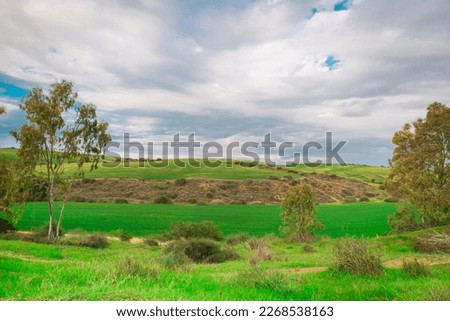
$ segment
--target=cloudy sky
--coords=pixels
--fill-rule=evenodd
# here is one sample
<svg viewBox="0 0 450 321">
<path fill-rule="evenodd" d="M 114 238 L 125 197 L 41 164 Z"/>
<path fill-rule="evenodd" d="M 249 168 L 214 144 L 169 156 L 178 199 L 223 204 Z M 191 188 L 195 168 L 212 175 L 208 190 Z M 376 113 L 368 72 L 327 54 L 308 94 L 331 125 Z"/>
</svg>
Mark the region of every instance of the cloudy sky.
<svg viewBox="0 0 450 321">
<path fill-rule="evenodd" d="M 1 0 L 0 5 L 0 102 L 9 112 L 1 119 L 0 144 L 5 147 L 15 144 L 7 133 L 25 120 L 16 106 L 28 89 L 37 86 L 45 88 L 54 81 L 64 79 L 74 82 L 81 101 L 96 103 L 100 117 L 108 121 L 114 138 L 118 139 L 127 131 L 132 139 L 143 142 L 165 140 L 179 132 L 182 136 L 194 132 L 200 141 L 215 140 L 221 142 L 254 140 L 260 142 L 269 131 L 277 142 L 292 141 L 297 147 L 311 140 L 324 141 L 325 132 L 332 131 L 336 140 L 348 140 L 341 154 L 349 163 L 386 164 L 392 150 L 391 136 L 404 123 L 425 115 L 427 105 L 436 100 L 450 105 L 450 0 L 421 1 L 405 0 L 302 1 L 298 0 L 227 1 L 217 0 L 153 1 L 119 1 Z"/>
</svg>

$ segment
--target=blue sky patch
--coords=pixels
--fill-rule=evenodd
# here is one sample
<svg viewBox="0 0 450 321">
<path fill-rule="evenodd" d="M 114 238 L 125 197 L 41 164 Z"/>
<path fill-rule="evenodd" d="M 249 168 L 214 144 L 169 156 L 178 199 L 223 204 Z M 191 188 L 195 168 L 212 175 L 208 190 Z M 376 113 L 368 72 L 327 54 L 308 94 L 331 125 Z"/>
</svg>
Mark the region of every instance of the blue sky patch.
<svg viewBox="0 0 450 321">
<path fill-rule="evenodd" d="M 27 92 L 28 91 L 20 87 L 4 82 L 0 80 L 0 96 L 12 98 L 21 98 L 26 95 Z"/>
<path fill-rule="evenodd" d="M 349 9 L 349 0 L 344 0 L 339 2 L 334 5 L 334 11 L 344 11 Z"/>
<path fill-rule="evenodd" d="M 334 56 L 330 55 L 328 55 L 324 63 L 324 64 L 330 71 L 337 68 L 338 64 L 339 64 L 340 60 L 336 59 Z"/>
</svg>

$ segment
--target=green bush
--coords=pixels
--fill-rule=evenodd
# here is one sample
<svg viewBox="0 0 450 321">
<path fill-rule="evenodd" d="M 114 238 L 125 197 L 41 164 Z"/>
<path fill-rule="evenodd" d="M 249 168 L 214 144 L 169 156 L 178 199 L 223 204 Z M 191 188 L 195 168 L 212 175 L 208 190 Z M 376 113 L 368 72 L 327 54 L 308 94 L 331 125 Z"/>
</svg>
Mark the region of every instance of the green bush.
<svg viewBox="0 0 450 321">
<path fill-rule="evenodd" d="M 8 231 L 12 231 L 16 230 L 16 229 L 12 223 L 7 220 L 3 218 L 0 218 L 0 234 L 7 233 Z"/>
<path fill-rule="evenodd" d="M 241 243 L 245 243 L 249 238 L 249 235 L 246 233 L 238 233 L 240 234 L 235 234 L 231 235 L 226 238 L 226 243 L 229 245 L 236 245 Z"/>
<path fill-rule="evenodd" d="M 415 216 L 415 212 L 412 208 L 408 207 L 403 207 L 396 210 L 393 215 L 388 217 L 388 223 L 392 231 L 396 233 L 402 233 L 408 231 L 412 231 L 420 229 L 420 224 L 416 220 Z"/>
<path fill-rule="evenodd" d="M 402 269 L 403 271 L 411 276 L 415 277 L 422 276 L 426 276 L 430 275 L 430 272 L 428 268 L 425 264 L 421 262 L 416 259 L 408 261 L 403 261 Z"/>
<path fill-rule="evenodd" d="M 192 238 L 190 239 L 182 239 L 176 240 L 172 242 L 166 247 L 165 251 L 168 255 L 168 253 L 173 253 L 177 255 L 177 257 L 181 257 L 185 256 L 187 258 L 191 261 L 197 263 L 219 263 L 223 262 L 227 259 L 236 259 L 237 255 L 236 253 L 232 253 L 231 249 L 222 250 L 219 243 L 210 239 L 200 238 Z"/>
<path fill-rule="evenodd" d="M 370 275 L 374 276 L 382 274 L 383 269 L 381 263 L 380 257 L 373 252 L 371 250 L 363 240 L 350 239 L 344 239 L 335 244 L 333 259 L 333 267 L 338 271 L 358 275 Z"/>
<path fill-rule="evenodd" d="M 93 233 L 81 239 L 78 245 L 93 248 L 99 249 L 103 249 L 108 247 L 109 243 L 107 239 L 103 234 L 97 233 Z"/>
<path fill-rule="evenodd" d="M 169 234 L 172 239 L 187 238 L 205 238 L 219 241 L 223 239 L 223 235 L 219 228 L 210 221 L 204 221 L 199 223 L 195 222 L 179 222 L 171 225 L 171 230 Z"/>
<path fill-rule="evenodd" d="M 208 239 L 187 239 L 187 245 L 185 249 L 185 253 L 189 259 L 196 263 L 200 263 L 204 262 L 211 263 L 219 263 L 225 261 L 221 254 L 220 245 L 216 242 L 212 240 Z"/>
</svg>

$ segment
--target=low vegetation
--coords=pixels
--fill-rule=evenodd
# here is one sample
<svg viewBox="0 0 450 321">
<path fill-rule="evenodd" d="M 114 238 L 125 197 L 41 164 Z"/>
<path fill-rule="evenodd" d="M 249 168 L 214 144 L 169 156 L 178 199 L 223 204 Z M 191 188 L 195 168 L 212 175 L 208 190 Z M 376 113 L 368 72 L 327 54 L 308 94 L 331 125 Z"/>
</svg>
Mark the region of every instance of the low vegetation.
<svg viewBox="0 0 450 321">
<path fill-rule="evenodd" d="M 380 257 L 371 249 L 369 247 L 365 241 L 348 238 L 347 239 L 343 239 L 336 243 L 333 256 L 333 266 L 336 271 L 359 275 L 368 275 L 375 276 L 380 275 L 383 271 Z"/>
</svg>

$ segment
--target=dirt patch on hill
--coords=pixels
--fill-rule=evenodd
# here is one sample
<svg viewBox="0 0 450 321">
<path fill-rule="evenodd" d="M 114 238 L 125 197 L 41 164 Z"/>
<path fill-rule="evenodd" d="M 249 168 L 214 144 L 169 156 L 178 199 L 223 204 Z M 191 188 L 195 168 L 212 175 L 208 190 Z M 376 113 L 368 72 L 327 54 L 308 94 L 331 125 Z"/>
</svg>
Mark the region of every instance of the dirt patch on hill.
<svg viewBox="0 0 450 321">
<path fill-rule="evenodd" d="M 75 182 L 69 196 L 70 201 L 82 202 L 151 203 L 168 201 L 173 203 L 196 204 L 278 204 L 289 188 L 304 181 L 310 183 L 319 202 L 324 203 L 340 201 L 367 201 L 375 198 L 380 199 L 384 197 L 376 187 L 357 180 L 352 180 L 334 176 L 315 174 L 297 179 L 289 178 L 229 180 L 195 179 L 183 179 L 167 181 L 157 181 L 138 179 L 95 179 L 83 180 Z"/>
</svg>

